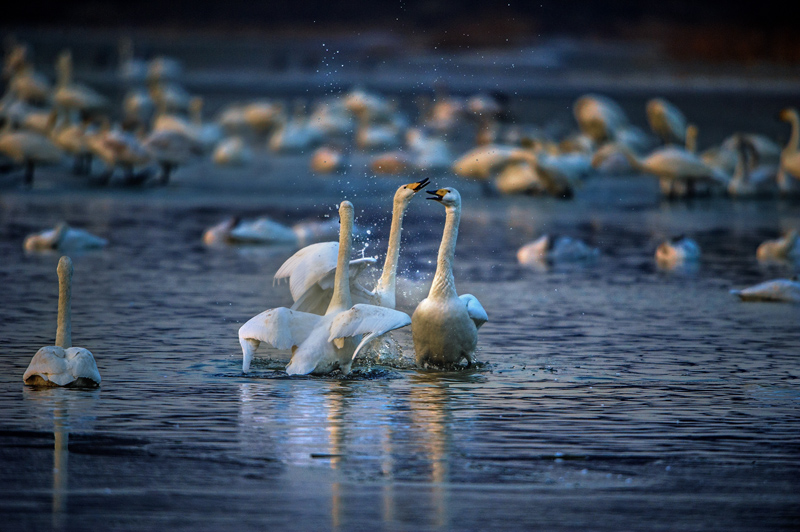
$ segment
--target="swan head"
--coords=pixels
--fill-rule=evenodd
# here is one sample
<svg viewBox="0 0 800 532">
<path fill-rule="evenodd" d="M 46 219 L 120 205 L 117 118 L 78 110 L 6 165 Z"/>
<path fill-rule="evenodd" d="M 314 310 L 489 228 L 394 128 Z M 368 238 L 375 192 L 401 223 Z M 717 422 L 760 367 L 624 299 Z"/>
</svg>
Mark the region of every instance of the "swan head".
<svg viewBox="0 0 800 532">
<path fill-rule="evenodd" d="M 798 113 L 797 109 L 789 107 L 791 108 L 786 108 L 780 111 L 779 118 L 784 121 L 790 122 L 797 119 Z"/>
<path fill-rule="evenodd" d="M 447 207 L 460 207 L 461 203 L 461 198 L 459 192 L 455 189 L 451 187 L 445 187 L 447 188 L 442 188 L 435 191 L 427 191 L 427 193 L 432 195 L 426 199 L 437 201 Z"/>
<path fill-rule="evenodd" d="M 420 181 L 407 184 L 399 187 L 395 194 L 394 199 L 395 202 L 404 203 L 408 203 L 415 194 L 429 184 L 429 178 L 425 178 Z"/>
<path fill-rule="evenodd" d="M 352 203 L 346 200 L 341 202 L 339 207 L 340 225 L 343 221 L 348 220 L 352 221 L 354 214 L 354 208 Z"/>
</svg>

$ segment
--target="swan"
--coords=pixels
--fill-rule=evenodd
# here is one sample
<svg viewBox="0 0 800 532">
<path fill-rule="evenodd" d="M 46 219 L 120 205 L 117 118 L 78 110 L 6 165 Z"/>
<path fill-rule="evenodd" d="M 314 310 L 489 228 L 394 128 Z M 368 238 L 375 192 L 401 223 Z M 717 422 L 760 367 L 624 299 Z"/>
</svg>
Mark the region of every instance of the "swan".
<svg viewBox="0 0 800 532">
<path fill-rule="evenodd" d="M 61 256 L 57 269 L 59 280 L 59 297 L 56 345 L 43 347 L 34 355 L 23 376 L 23 382 L 28 385 L 41 386 L 58 386 L 95 387 L 100 384 L 101 378 L 94 357 L 89 350 L 79 347 L 72 347 L 71 340 L 71 282 L 73 271 L 72 261 L 68 256 Z"/>
<path fill-rule="evenodd" d="M 729 292 L 737 296 L 743 301 L 780 302 L 800 302 L 800 284 L 796 276 L 791 279 L 775 279 L 763 282 L 740 290 L 734 289 Z"/>
<path fill-rule="evenodd" d="M 56 68 L 58 73 L 56 85 L 53 95 L 53 101 L 56 108 L 70 116 L 75 112 L 91 112 L 107 108 L 109 103 L 107 98 L 90 87 L 73 81 L 73 70 L 72 55 L 69 50 L 65 50 L 58 56 Z"/>
<path fill-rule="evenodd" d="M 8 78 L 6 95 L 27 103 L 44 103 L 50 100 L 52 89 L 50 81 L 42 74 L 35 71 L 28 58 L 28 47 L 22 44 L 15 44 L 5 58 L 3 74 Z"/>
<path fill-rule="evenodd" d="M 685 188 L 687 193 L 691 193 L 696 182 L 706 183 L 712 185 L 726 187 L 728 182 L 728 176 L 720 170 L 709 166 L 702 161 L 698 156 L 684 148 L 671 145 L 656 149 L 644 157 L 638 156 L 625 146 L 617 143 L 608 143 L 597 150 L 593 156 L 591 162 L 592 166 L 596 168 L 600 167 L 605 159 L 614 154 L 621 153 L 626 158 L 633 169 L 659 178 L 663 194 L 670 195 Z"/>
<path fill-rule="evenodd" d="M 422 128 L 415 127 L 407 129 L 405 137 L 407 146 L 410 150 L 413 157 L 413 166 L 416 171 L 423 172 L 443 172 L 449 169 L 453 163 L 453 157 L 447 142 L 444 139 L 428 135 Z"/>
<path fill-rule="evenodd" d="M 663 98 L 652 98 L 646 102 L 646 117 L 651 130 L 661 139 L 664 144 L 669 144 L 676 143 L 682 145 L 685 143 L 686 135 L 687 121 L 685 116 L 679 108 L 669 101 Z"/>
<path fill-rule="evenodd" d="M 595 94 L 585 94 L 577 99 L 573 105 L 573 115 L 580 130 L 598 145 L 606 141 L 614 139 L 616 130 L 629 122 L 627 116 L 618 103 L 606 96 Z"/>
<path fill-rule="evenodd" d="M 461 197 L 456 189 L 450 187 L 428 192 L 431 200 L 437 201 L 446 207 L 446 218 L 444 231 L 438 254 L 436 270 L 428 296 L 419 303 L 411 318 L 413 344 L 418 365 L 453 366 L 465 358 L 467 365 L 473 364 L 473 356 L 477 343 L 477 331 L 488 319 L 487 314 L 476 297 L 470 294 L 457 295 L 452 267 L 453 263 L 461 211 Z"/>
<path fill-rule="evenodd" d="M 311 156 L 310 165 L 311 170 L 316 173 L 326 174 L 331 173 L 344 171 L 347 167 L 347 158 L 340 147 L 332 145 L 323 145 L 316 149 Z"/>
<path fill-rule="evenodd" d="M 106 170 L 104 175 L 98 182 L 105 183 L 109 181 L 116 167 L 124 168 L 126 182 L 134 183 L 141 178 L 134 175 L 135 168 L 145 166 L 152 162 L 152 156 L 135 134 L 123 131 L 116 126 L 111 130 L 106 122 L 100 130 L 87 136 L 86 142 L 90 152 L 105 164 Z"/>
<path fill-rule="evenodd" d="M 544 262 L 574 262 L 587 261 L 596 258 L 599 254 L 599 249 L 590 247 L 580 240 L 565 236 L 553 238 L 549 235 L 544 235 L 539 238 L 519 248 L 517 252 L 517 259 L 520 264 L 540 265 Z"/>
<path fill-rule="evenodd" d="M 101 237 L 96 236 L 84 230 L 70 227 L 68 224 L 62 222 L 52 229 L 29 235 L 25 239 L 23 243 L 23 248 L 27 251 L 42 251 L 57 250 L 62 252 L 101 248 L 107 245 L 108 241 Z"/>
<path fill-rule="evenodd" d="M 318 314 L 324 312 L 332 296 L 333 286 L 331 282 L 334 274 L 339 245 L 334 242 L 323 242 L 308 246 L 298 251 L 281 266 L 274 276 L 275 280 L 288 278 L 292 295 L 295 302 L 292 308 Z M 389 239 L 386 255 L 381 276 L 373 291 L 369 291 L 359 282 L 358 277 L 365 268 L 375 263 L 375 259 L 371 258 L 358 259 L 351 261 L 350 282 L 351 296 L 357 301 L 395 308 L 396 298 L 396 279 L 401 238 L 403 218 L 411 200 L 418 191 L 428 184 L 430 180 L 426 179 L 400 186 L 396 191 L 394 197 Z"/>
<path fill-rule="evenodd" d="M 5 128 L 0 134 L 0 152 L 16 163 L 25 167 L 24 182 L 27 187 L 33 184 L 35 167 L 39 165 L 57 164 L 63 161 L 63 153 L 49 137 L 32 131 L 15 131 L 11 129 L 11 122 L 7 120 Z"/>
<path fill-rule="evenodd" d="M 206 245 L 227 244 L 238 244 L 295 245 L 305 243 L 335 236 L 338 231 L 338 224 L 334 220 L 326 221 L 310 221 L 300 222 L 289 227 L 274 221 L 267 217 L 262 217 L 250 220 L 241 218 L 237 216 L 231 216 L 206 230 L 203 235 L 203 241 Z"/>
<path fill-rule="evenodd" d="M 757 150 L 753 144 L 745 135 L 737 137 L 737 163 L 727 187 L 728 194 L 735 197 L 751 197 L 769 195 L 777 191 L 777 184 L 776 179 L 778 166 L 770 163 L 761 164 Z"/>
<path fill-rule="evenodd" d="M 785 193 L 794 192 L 797 188 L 795 181 L 800 180 L 800 117 L 796 108 L 785 108 L 780 112 L 779 116 L 781 120 L 789 122 L 791 126 L 791 135 L 786 145 L 781 152 L 780 159 L 780 166 L 777 178 L 778 184 L 781 192 Z"/>
<path fill-rule="evenodd" d="M 411 155 L 401 150 L 396 150 L 373 156 L 370 161 L 369 166 L 372 173 L 380 175 L 396 175 L 406 173 L 410 171 L 413 165 L 413 160 Z"/>
<path fill-rule="evenodd" d="M 409 325 L 412 321 L 407 314 L 393 309 L 365 304 L 353 305 L 349 287 L 350 255 L 352 251 L 353 207 L 349 201 L 343 201 L 339 208 L 341 226 L 336 270 L 332 297 L 324 315 L 313 314 L 282 307 L 265 311 L 252 318 L 239 328 L 239 339 L 243 354 L 243 373 L 248 371 L 254 353 L 262 341 L 280 349 L 292 349 L 292 357 L 285 370 L 289 375 L 326 374 L 338 369 L 345 374 L 349 373 L 353 361 L 363 346 L 373 339 L 387 332 Z"/>
<path fill-rule="evenodd" d="M 778 239 L 768 240 L 760 244 L 756 251 L 756 256 L 759 261 L 777 261 L 789 259 L 800 259 L 800 238 L 797 230 L 791 229 Z"/>
<path fill-rule="evenodd" d="M 170 130 L 154 130 L 141 142 L 144 148 L 161 167 L 160 183 L 164 185 L 168 183 L 172 172 L 178 167 L 186 163 L 195 155 L 199 155 L 201 150 L 193 138 L 183 132 Z"/>
<path fill-rule="evenodd" d="M 220 166 L 244 166 L 252 162 L 253 156 L 252 151 L 241 136 L 235 135 L 221 140 L 215 147 L 212 153 L 212 159 L 214 163 Z"/>
<path fill-rule="evenodd" d="M 309 121 L 306 115 L 305 105 L 301 100 L 295 104 L 294 114 L 291 120 L 287 121 L 281 121 L 276 129 L 269 138 L 268 147 L 272 152 L 287 153 L 301 153 L 306 150 L 315 148 L 324 140 L 324 132 Z"/>
<path fill-rule="evenodd" d="M 694 264 L 699 260 L 701 253 L 700 248 L 695 241 L 686 237 L 683 236 L 662 242 L 656 249 L 655 259 L 658 266 L 665 269 L 671 269 L 689 264 Z"/>
</svg>

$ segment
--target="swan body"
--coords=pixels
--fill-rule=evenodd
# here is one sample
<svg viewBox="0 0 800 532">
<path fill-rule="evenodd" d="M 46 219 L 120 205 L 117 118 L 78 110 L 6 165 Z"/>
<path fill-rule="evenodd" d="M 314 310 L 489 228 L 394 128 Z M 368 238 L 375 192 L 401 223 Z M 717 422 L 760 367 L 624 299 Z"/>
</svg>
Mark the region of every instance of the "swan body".
<svg viewBox="0 0 800 532">
<path fill-rule="evenodd" d="M 778 168 L 777 164 L 767 163 L 760 163 L 758 152 L 753 143 L 745 136 L 737 137 L 737 163 L 727 187 L 728 194 L 735 197 L 751 197 L 769 195 L 777 191 L 777 176 Z"/>
<path fill-rule="evenodd" d="M 345 374 L 350 373 L 351 365 L 361 348 L 374 338 L 393 330 L 408 325 L 411 321 L 407 314 L 396 310 L 365 304 L 353 305 L 349 289 L 350 255 L 352 248 L 353 207 L 350 202 L 344 201 L 340 204 L 341 228 L 333 294 L 327 309 L 323 315 L 307 313 L 283 307 L 266 311 L 252 318 L 239 329 L 239 338 L 243 353 L 243 373 L 248 371 L 254 352 L 263 341 L 279 349 L 293 349 L 292 357 L 286 368 L 287 374 L 326 374 L 338 369 Z"/>
<path fill-rule="evenodd" d="M 776 279 L 757 284 L 753 286 L 740 290 L 730 290 L 731 294 L 738 296 L 741 300 L 746 301 L 781 302 L 800 302 L 800 283 L 796 279 Z"/>
<path fill-rule="evenodd" d="M 342 150 L 337 147 L 331 146 L 321 146 L 313 152 L 310 163 L 311 170 L 316 173 L 322 173 L 324 174 L 342 171 L 346 168 L 346 159 Z"/>
<path fill-rule="evenodd" d="M 782 192 L 795 192 L 798 186 L 797 181 L 800 180 L 800 117 L 796 108 L 785 108 L 780 112 L 779 117 L 783 120 L 789 122 L 791 126 L 791 134 L 786 146 L 782 149 L 780 157 L 780 166 L 778 176 L 778 185 Z"/>
<path fill-rule="evenodd" d="M 132 179 L 134 168 L 150 164 L 152 160 L 152 155 L 144 146 L 137 136 L 119 129 L 103 129 L 88 136 L 86 140 L 89 151 L 106 165 L 107 170 L 106 179 L 110 178 L 111 173 L 119 166 L 126 171 L 126 178 Z"/>
<path fill-rule="evenodd" d="M 252 162 L 253 156 L 252 150 L 248 147 L 244 140 L 241 136 L 232 136 L 222 140 L 217 144 L 212 153 L 212 159 L 214 163 L 220 166 L 244 166 Z"/>
<path fill-rule="evenodd" d="M 760 244 L 756 251 L 756 256 L 759 261 L 777 261 L 791 259 L 800 259 L 800 238 L 797 231 L 793 229 L 786 232 L 782 237 L 772 240 L 768 240 Z"/>
<path fill-rule="evenodd" d="M 65 223 L 61 223 L 52 229 L 29 235 L 24 240 L 23 246 L 26 251 L 42 251 L 57 250 L 62 252 L 71 251 L 77 251 L 102 248 L 109 242 L 105 239 L 92 234 L 84 230 L 70 227 Z"/>
<path fill-rule="evenodd" d="M 63 160 L 63 152 L 49 137 L 32 131 L 6 131 L 0 134 L 0 153 L 17 163 L 25 166 L 25 183 L 30 186 L 33 182 L 35 167 L 39 165 L 58 164 Z"/>
<path fill-rule="evenodd" d="M 586 94 L 577 99 L 573 106 L 573 114 L 580 130 L 598 144 L 614 139 L 616 130 L 622 126 L 628 123 L 628 118 L 620 106 L 612 99 L 602 95 L 592 94 Z"/>
<path fill-rule="evenodd" d="M 445 171 L 450 168 L 453 163 L 453 157 L 447 143 L 444 139 L 428 136 L 420 128 L 410 128 L 406 133 L 406 143 L 411 152 L 413 158 L 412 163 L 415 170 L 421 172 L 440 172 Z"/>
<path fill-rule="evenodd" d="M 519 248 L 517 252 L 517 259 L 520 264 L 528 264 L 539 265 L 544 262 L 550 261 L 555 262 L 576 262 L 590 260 L 599 256 L 599 250 L 591 247 L 579 240 L 564 236 L 554 239 L 548 235 L 543 235 L 538 239 Z"/>
<path fill-rule="evenodd" d="M 242 244 L 291 245 L 310 242 L 335 236 L 338 231 L 338 223 L 334 221 L 309 221 L 297 223 L 290 228 L 265 217 L 249 220 L 245 220 L 234 216 L 226 219 L 206 230 L 203 235 L 203 242 L 208 245 L 223 244 Z"/>
<path fill-rule="evenodd" d="M 43 347 L 34 355 L 23 376 L 24 384 L 39 386 L 99 386 L 101 379 L 94 357 L 88 349 L 71 346 L 71 280 L 73 271 L 72 260 L 65 256 L 60 259 L 57 270 L 59 278 L 59 301 L 56 345 Z"/>
<path fill-rule="evenodd" d="M 595 152 L 591 164 L 596 168 L 601 165 L 605 159 L 616 153 L 624 155 L 633 169 L 659 178 L 662 184 L 662 193 L 674 193 L 674 185 L 681 185 L 687 190 L 697 182 L 726 187 L 728 182 L 728 176 L 723 172 L 704 163 L 698 156 L 682 147 L 670 146 L 659 148 L 642 158 L 635 154 L 625 146 L 614 143 L 608 143 Z"/>
<path fill-rule="evenodd" d="M 431 193 L 432 199 L 443 204 L 446 210 L 445 228 L 438 255 L 436 272 L 428 296 L 419 303 L 412 316 L 412 336 L 417 364 L 422 366 L 431 365 L 442 367 L 452 366 L 465 359 L 468 365 L 472 364 L 477 342 L 477 328 L 489 319 L 476 297 L 467 294 L 459 297 L 456 291 L 452 268 L 461 210 L 461 196 L 455 188 L 443 188 Z"/>
<path fill-rule="evenodd" d="M 500 170 L 507 165 L 516 162 L 525 161 L 535 163 L 535 157 L 533 153 L 517 147 L 499 144 L 488 144 L 490 145 L 479 146 L 470 150 L 454 161 L 452 169 L 455 174 L 462 177 L 484 181 L 491 179 Z"/>
<path fill-rule="evenodd" d="M 668 269 L 690 263 L 695 263 L 699 260 L 701 252 L 697 243 L 692 239 L 685 237 L 662 242 L 656 250 L 655 257 L 657 263 L 660 267 Z"/>
<path fill-rule="evenodd" d="M 682 145 L 685 143 L 687 123 L 686 117 L 680 109 L 672 103 L 665 99 L 661 98 L 652 98 L 646 104 L 646 116 L 651 130 L 666 144 L 676 143 Z"/>
<path fill-rule="evenodd" d="M 166 185 L 174 168 L 186 163 L 201 150 L 192 137 L 182 132 L 169 130 L 154 130 L 142 142 L 142 146 L 149 152 L 151 156 L 162 168 L 161 183 Z"/>
</svg>

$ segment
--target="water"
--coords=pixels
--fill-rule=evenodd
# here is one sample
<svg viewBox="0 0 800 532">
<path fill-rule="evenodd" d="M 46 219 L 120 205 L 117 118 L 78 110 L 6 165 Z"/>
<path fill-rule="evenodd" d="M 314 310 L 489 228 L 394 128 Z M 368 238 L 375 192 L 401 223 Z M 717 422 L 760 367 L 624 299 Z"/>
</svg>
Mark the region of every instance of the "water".
<svg viewBox="0 0 800 532">
<path fill-rule="evenodd" d="M 457 186 L 465 198 L 454 271 L 459 292 L 476 294 L 491 318 L 480 331 L 477 368 L 441 373 L 414 368 L 409 328 L 391 334 L 403 352 L 381 362 L 359 365 L 352 376 L 288 378 L 282 371 L 289 354 L 262 348 L 250 374 L 242 375 L 237 328 L 263 309 L 291 304 L 287 285 L 273 285 L 271 276 L 296 247 L 205 247 L 201 232 L 230 214 L 268 215 L 287 224 L 334 215 L 341 198 L 356 204 L 356 224 L 372 233 L 360 235 L 357 247 L 383 258 L 392 192 L 411 178 L 365 178 L 363 156 L 344 179 L 310 176 L 306 156 L 262 156 L 252 168 L 234 172 L 199 163 L 178 170 L 170 188 L 93 190 L 61 169 L 42 169 L 31 192 L 7 185 L 0 200 L 1 412 L 0 513 L 7 529 L 212 530 L 790 530 L 800 521 L 800 305 L 739 302 L 727 291 L 799 271 L 793 264 L 761 265 L 754 258 L 757 244 L 800 222 L 800 205 L 786 201 L 733 201 L 721 198 L 664 203 L 653 180 L 639 177 L 592 177 L 570 202 L 537 198 L 482 197 L 478 185 L 447 175 L 433 179 L 434 186 Z M 37 348 L 54 342 L 57 304 L 56 254 L 25 254 L 23 237 L 63 220 L 110 240 L 106 249 L 73 254 L 73 343 L 93 351 L 104 382 L 99 390 L 33 389 L 23 386 L 21 377 Z M 428 290 L 444 220 L 442 206 L 416 198 L 405 219 L 398 307 L 410 313 Z M 536 269 L 516 264 L 516 249 L 544 233 L 576 237 L 601 250 L 593 263 Z M 703 250 L 697 269 L 669 272 L 656 269 L 653 254 L 660 240 L 680 234 L 692 236 Z"/>
</svg>

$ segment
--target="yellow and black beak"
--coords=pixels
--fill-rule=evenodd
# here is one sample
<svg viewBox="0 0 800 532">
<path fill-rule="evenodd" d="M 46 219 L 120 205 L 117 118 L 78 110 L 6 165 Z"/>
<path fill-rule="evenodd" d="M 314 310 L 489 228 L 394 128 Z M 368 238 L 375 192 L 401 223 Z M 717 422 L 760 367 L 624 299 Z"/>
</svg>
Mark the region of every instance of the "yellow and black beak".
<svg viewBox="0 0 800 532">
<path fill-rule="evenodd" d="M 422 180 L 418 182 L 408 184 L 406 187 L 414 191 L 415 192 L 417 192 L 429 184 L 429 177 L 428 179 L 427 177 Z"/>
<path fill-rule="evenodd" d="M 433 200 L 441 202 L 443 198 L 447 193 L 447 189 L 439 189 L 435 191 L 429 191 L 431 190 L 425 191 L 433 196 L 427 198 L 425 199 Z"/>
</svg>

